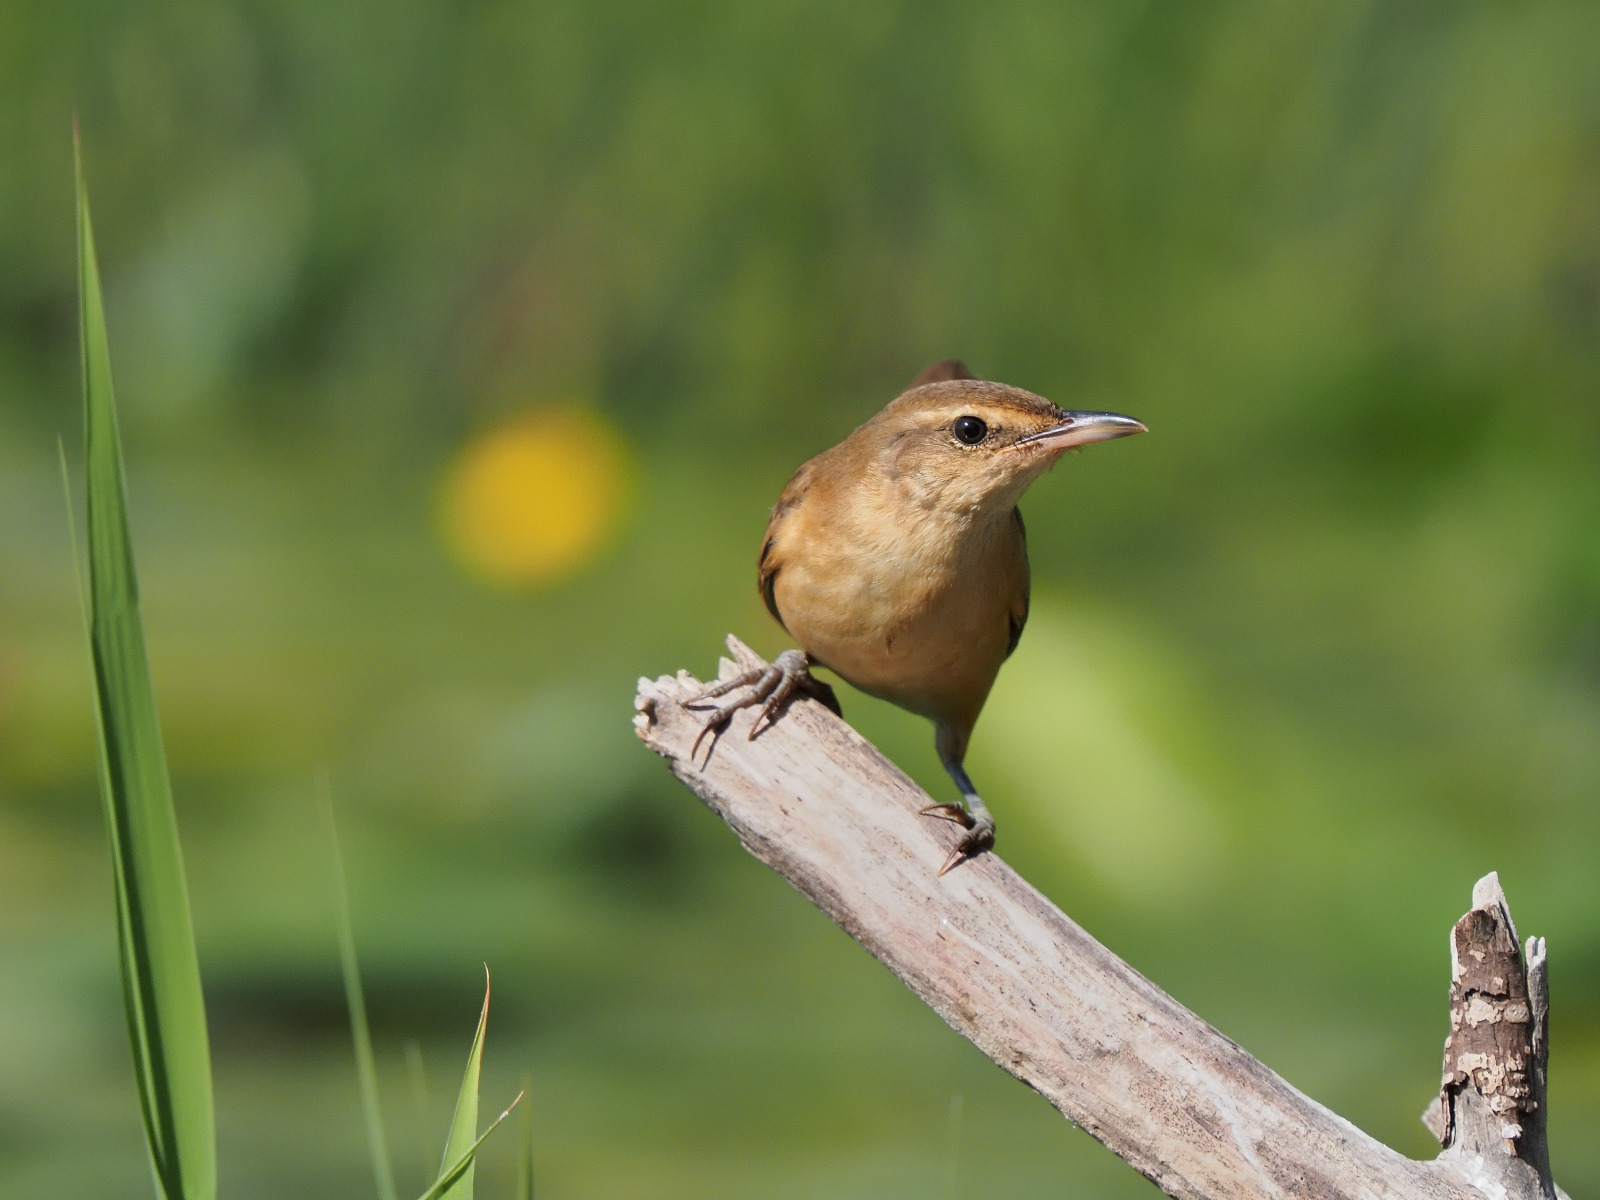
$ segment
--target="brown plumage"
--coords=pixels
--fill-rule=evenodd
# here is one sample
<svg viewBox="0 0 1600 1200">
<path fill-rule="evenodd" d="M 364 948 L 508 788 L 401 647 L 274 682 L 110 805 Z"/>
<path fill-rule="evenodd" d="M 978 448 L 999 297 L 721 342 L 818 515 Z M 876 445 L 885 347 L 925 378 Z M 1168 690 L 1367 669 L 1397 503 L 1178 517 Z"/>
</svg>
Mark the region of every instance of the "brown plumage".
<svg viewBox="0 0 1600 1200">
<path fill-rule="evenodd" d="M 994 823 L 962 767 L 970 735 L 1002 663 L 1016 648 L 1028 615 L 1030 585 L 1025 530 L 1017 502 L 1028 486 L 1071 447 L 1144 431 L 1142 423 L 1114 413 L 1068 412 L 1025 390 L 975 379 L 952 359 L 931 365 L 899 396 L 842 442 L 801 465 L 775 504 L 758 558 L 758 583 L 765 606 L 805 651 L 784 653 L 768 671 L 727 681 L 702 694 L 703 701 L 751 684 L 751 691 L 714 709 L 706 729 L 719 728 L 738 707 L 760 703 L 767 718 L 799 687 L 838 709 L 830 688 L 809 676 L 809 664 L 824 665 L 861 690 L 934 720 L 938 752 L 968 805 L 936 805 L 927 812 L 959 823 L 968 830 L 943 869 L 993 844 Z"/>
</svg>

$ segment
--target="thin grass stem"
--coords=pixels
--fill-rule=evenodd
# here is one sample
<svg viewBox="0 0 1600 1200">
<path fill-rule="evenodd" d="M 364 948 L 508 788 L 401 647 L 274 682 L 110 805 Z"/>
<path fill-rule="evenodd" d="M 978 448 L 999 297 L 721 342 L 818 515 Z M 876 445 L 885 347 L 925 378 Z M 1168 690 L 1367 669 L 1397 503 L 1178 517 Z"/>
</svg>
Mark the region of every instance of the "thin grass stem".
<svg viewBox="0 0 1600 1200">
<path fill-rule="evenodd" d="M 398 1200 L 381 1115 L 375 1062 L 354 937 L 347 882 L 338 834 L 330 784 L 325 773 L 318 776 L 317 797 L 329 844 L 337 898 L 337 921 L 341 966 L 355 1052 L 368 1147 L 379 1200 Z"/>
</svg>

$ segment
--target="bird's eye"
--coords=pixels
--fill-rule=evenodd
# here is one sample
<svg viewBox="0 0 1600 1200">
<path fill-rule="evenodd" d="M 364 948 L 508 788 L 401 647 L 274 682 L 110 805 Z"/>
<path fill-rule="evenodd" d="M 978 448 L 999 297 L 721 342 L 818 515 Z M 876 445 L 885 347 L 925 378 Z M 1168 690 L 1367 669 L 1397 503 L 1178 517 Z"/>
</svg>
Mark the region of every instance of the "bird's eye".
<svg viewBox="0 0 1600 1200">
<path fill-rule="evenodd" d="M 974 446 L 982 442 L 987 437 L 988 427 L 982 419 L 971 415 L 962 415 L 954 421 L 951 428 L 953 434 L 958 441 L 965 445 Z"/>
</svg>

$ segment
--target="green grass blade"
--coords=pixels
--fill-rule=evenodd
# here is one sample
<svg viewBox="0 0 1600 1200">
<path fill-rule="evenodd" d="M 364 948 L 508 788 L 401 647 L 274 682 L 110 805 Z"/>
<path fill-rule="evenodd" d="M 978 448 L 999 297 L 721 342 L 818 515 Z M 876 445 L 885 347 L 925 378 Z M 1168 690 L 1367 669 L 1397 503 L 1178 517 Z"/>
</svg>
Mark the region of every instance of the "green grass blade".
<svg viewBox="0 0 1600 1200">
<path fill-rule="evenodd" d="M 456 1196 L 454 1190 L 467 1175 L 466 1182 L 470 1183 L 470 1173 L 474 1167 L 476 1153 L 483 1143 L 509 1116 L 511 1112 L 522 1099 L 524 1094 L 520 1093 L 483 1133 L 467 1146 L 465 1152 L 442 1172 L 438 1179 L 418 1200 L 442 1200 L 448 1191 L 451 1197 Z"/>
<path fill-rule="evenodd" d="M 216 1191 L 215 1130 L 206 1018 L 179 840 L 139 611 L 137 583 L 126 511 L 125 486 L 100 285 L 80 151 L 74 131 L 82 359 L 85 399 L 89 630 L 100 738 L 102 791 L 110 833 L 124 998 L 143 1118 L 157 1182 L 167 1200 L 212 1200 Z"/>
<path fill-rule="evenodd" d="M 398 1200 L 380 1110 L 375 1064 L 356 951 L 346 879 L 329 786 L 325 777 L 319 780 L 318 797 L 331 849 L 337 894 L 338 933 L 343 979 L 350 1019 L 369 1150 L 379 1200 Z"/>
<path fill-rule="evenodd" d="M 416 1148 L 421 1161 L 419 1173 L 423 1179 L 432 1178 L 434 1168 L 432 1154 L 428 1147 L 431 1138 L 428 1089 L 424 1062 L 420 1045 L 414 1038 L 406 1042 L 404 1048 L 411 1099 Z"/>
<path fill-rule="evenodd" d="M 459 1160 L 480 1140 L 477 1136 L 478 1092 L 482 1053 L 490 998 L 490 989 L 486 967 L 486 990 L 482 1009 L 472 1045 L 448 1136 L 441 1169 L 441 1180 L 447 1172 L 446 1168 Z M 451 1200 L 472 1200 L 474 1171 L 470 1159 L 457 1181 L 439 1194 Z"/>
<path fill-rule="evenodd" d="M 517 1192 L 517 1200 L 534 1200 L 533 1157 L 533 1123 L 530 1103 L 519 1119 L 522 1137 L 519 1158 Z M 522 1095 L 526 1095 L 531 1088 L 531 1078 L 525 1074 L 523 1081 Z"/>
</svg>

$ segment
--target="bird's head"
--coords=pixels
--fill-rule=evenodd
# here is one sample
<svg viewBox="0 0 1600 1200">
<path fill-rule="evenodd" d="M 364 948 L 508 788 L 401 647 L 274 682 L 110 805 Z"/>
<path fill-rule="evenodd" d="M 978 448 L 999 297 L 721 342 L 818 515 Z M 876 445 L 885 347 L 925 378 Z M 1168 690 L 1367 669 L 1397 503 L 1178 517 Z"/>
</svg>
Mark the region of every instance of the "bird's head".
<svg viewBox="0 0 1600 1200">
<path fill-rule="evenodd" d="M 899 396 L 860 430 L 872 446 L 876 471 L 912 487 L 929 506 L 965 511 L 992 508 L 1010 510 L 1028 486 L 1070 449 L 1147 431 L 1140 421 L 1116 413 L 1064 410 L 1040 396 L 1008 385 L 966 378 L 946 378 L 916 385 Z"/>
</svg>

